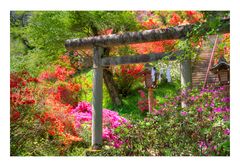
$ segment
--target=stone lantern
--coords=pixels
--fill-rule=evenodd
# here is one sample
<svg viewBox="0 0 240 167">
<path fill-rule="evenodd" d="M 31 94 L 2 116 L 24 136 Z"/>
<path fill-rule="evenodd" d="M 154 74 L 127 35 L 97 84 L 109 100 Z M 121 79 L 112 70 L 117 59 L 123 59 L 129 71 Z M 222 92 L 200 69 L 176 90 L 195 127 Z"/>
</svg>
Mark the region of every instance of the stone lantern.
<svg viewBox="0 0 240 167">
<path fill-rule="evenodd" d="M 223 56 L 219 58 L 218 63 L 211 68 L 210 71 L 213 72 L 213 73 L 218 75 L 219 81 L 221 85 L 229 85 L 230 83 L 230 66 L 227 62 L 225 58 Z"/>
<path fill-rule="evenodd" d="M 149 112 L 151 113 L 153 110 L 154 100 L 153 91 L 153 87 L 154 89 L 157 85 L 157 81 L 158 73 L 156 72 L 156 68 L 151 66 L 151 65 L 147 63 L 148 64 L 145 64 L 144 70 L 143 74 L 144 72 L 144 82 L 145 86 L 148 90 L 148 98 Z"/>
<path fill-rule="evenodd" d="M 145 87 L 149 89 L 150 88 L 156 88 L 157 84 L 157 82 L 159 74 L 160 73 L 156 72 L 156 68 L 154 67 L 153 67 L 147 63 L 148 64 L 145 64 L 144 70 L 143 74 L 144 72 L 144 83 Z"/>
</svg>

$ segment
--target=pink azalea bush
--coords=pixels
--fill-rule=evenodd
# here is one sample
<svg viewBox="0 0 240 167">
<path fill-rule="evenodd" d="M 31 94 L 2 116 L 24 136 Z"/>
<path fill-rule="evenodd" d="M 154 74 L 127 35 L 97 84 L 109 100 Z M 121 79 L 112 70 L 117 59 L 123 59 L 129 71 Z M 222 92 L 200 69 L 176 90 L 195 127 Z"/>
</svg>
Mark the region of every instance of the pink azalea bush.
<svg viewBox="0 0 240 167">
<path fill-rule="evenodd" d="M 190 140 L 195 142 L 195 146 L 197 146 L 193 148 L 202 155 L 217 155 L 228 154 L 230 150 L 229 151 L 230 119 L 230 100 L 228 92 L 226 86 L 219 86 L 213 85 L 203 89 L 189 89 L 181 93 L 180 95 L 168 100 L 165 104 L 161 105 L 159 110 L 155 110 L 155 115 L 160 115 L 168 119 L 175 119 L 176 123 L 172 124 L 182 123 L 181 124 L 182 129 Z M 184 100 L 188 107 L 182 108 L 181 106 L 181 102 Z"/>
<path fill-rule="evenodd" d="M 103 139 L 108 142 L 107 143 L 108 145 L 112 145 L 117 148 L 119 147 L 124 143 L 122 142 L 124 141 L 120 140 L 119 135 L 115 134 L 115 131 L 116 129 L 121 127 L 122 126 L 131 126 L 129 121 L 123 117 L 119 116 L 119 115 L 117 112 L 106 109 L 103 109 Z M 71 114 L 72 114 L 75 116 L 75 120 L 77 128 L 81 128 L 81 125 L 86 124 L 90 127 L 91 127 L 92 113 L 92 107 L 90 103 L 86 102 L 80 102 L 75 108 L 71 110 Z"/>
<path fill-rule="evenodd" d="M 188 89 L 177 96 L 170 98 L 163 104 L 158 104 L 158 109 L 155 109 L 155 113 L 147 115 L 144 120 L 138 120 L 132 121 L 132 127 L 125 135 L 121 135 L 121 140 L 126 142 L 117 150 L 110 150 L 106 149 L 101 152 L 101 155 L 144 156 L 148 155 L 151 156 L 181 156 L 185 155 L 194 156 L 204 155 L 202 156 L 230 155 L 230 100 L 228 92 L 224 86 L 213 85 L 203 89 Z M 182 101 L 185 101 L 187 107 L 182 108 Z"/>
</svg>

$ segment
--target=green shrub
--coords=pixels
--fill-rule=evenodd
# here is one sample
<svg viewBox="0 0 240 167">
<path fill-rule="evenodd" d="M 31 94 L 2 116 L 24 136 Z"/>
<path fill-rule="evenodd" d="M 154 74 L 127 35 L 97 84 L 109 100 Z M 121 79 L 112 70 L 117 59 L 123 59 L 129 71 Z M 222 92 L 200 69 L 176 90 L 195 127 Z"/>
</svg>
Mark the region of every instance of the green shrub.
<svg viewBox="0 0 240 167">
<path fill-rule="evenodd" d="M 119 133 L 123 141 L 127 141 L 118 149 L 114 149 L 106 145 L 101 152 L 88 153 L 89 155 L 100 156 L 98 155 L 105 156 L 107 155 L 112 156 L 203 156 L 226 156 L 230 155 L 230 126 L 229 115 L 230 117 L 229 108 L 229 98 L 224 87 L 210 87 L 207 89 L 201 89 L 203 90 L 194 89 L 184 93 L 171 99 L 160 107 L 160 109 L 155 111 L 155 114 L 149 115 L 143 120 L 133 121 L 131 129 L 122 129 Z M 185 108 L 181 108 L 181 100 L 184 98 L 188 106 Z"/>
</svg>

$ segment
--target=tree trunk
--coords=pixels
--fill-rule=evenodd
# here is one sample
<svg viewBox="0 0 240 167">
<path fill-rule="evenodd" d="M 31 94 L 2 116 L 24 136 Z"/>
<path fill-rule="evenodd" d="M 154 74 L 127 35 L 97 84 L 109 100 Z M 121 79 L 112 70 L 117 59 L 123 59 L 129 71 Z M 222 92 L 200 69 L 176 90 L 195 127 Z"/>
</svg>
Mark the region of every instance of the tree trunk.
<svg viewBox="0 0 240 167">
<path fill-rule="evenodd" d="M 117 105 L 121 105 L 122 103 L 121 99 L 120 99 L 118 90 L 115 83 L 113 79 L 113 74 L 108 69 L 104 69 L 103 72 L 103 74 L 104 82 L 106 86 L 110 96 L 113 104 Z"/>
<path fill-rule="evenodd" d="M 109 70 L 107 66 L 105 66 L 103 70 L 103 76 L 104 82 L 106 86 L 112 102 L 115 105 L 121 105 L 122 103 L 122 102 L 120 98 L 118 89 L 113 79 L 113 75 L 111 71 Z M 110 49 L 108 48 L 104 48 L 104 57 L 108 57 L 109 55 Z"/>
</svg>

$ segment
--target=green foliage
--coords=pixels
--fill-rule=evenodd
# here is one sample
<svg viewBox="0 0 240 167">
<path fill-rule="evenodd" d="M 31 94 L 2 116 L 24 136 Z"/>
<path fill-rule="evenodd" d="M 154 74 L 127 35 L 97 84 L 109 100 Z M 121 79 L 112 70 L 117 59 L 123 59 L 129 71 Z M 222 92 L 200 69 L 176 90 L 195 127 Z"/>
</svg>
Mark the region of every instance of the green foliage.
<svg viewBox="0 0 240 167">
<path fill-rule="evenodd" d="M 10 56 L 11 65 L 10 63 L 11 68 L 10 68 L 12 73 L 13 72 L 24 70 L 25 67 L 27 63 L 26 62 L 27 56 L 25 55 L 29 52 L 28 51 L 32 49 L 27 40 L 23 35 L 25 27 L 27 26 L 29 17 L 30 17 L 30 13 L 29 12 L 17 11 L 19 12 L 11 11 L 10 14 L 10 52 L 11 58 Z"/>
<path fill-rule="evenodd" d="M 29 21 L 29 23 L 24 32 L 24 36 L 28 39 L 29 43 L 36 48 L 44 51 L 47 57 L 48 56 L 56 56 L 64 52 L 64 42 L 67 38 L 72 37 L 72 33 L 69 29 L 67 22 L 67 12 L 61 11 L 55 11 L 53 12 L 33 12 L 31 17 Z"/>
<path fill-rule="evenodd" d="M 16 12 L 12 11 L 11 16 L 11 71 L 20 71 L 24 69 L 28 69 L 36 75 L 50 63 L 57 60 L 58 56 L 66 52 L 64 45 L 66 39 L 86 37 L 100 34 L 102 30 L 113 29 L 113 33 L 128 31 L 137 30 L 138 26 L 133 12 L 95 11 L 52 11 Z M 34 67 L 40 68 L 36 70 Z"/>
<path fill-rule="evenodd" d="M 130 12 L 114 12 L 92 11 L 87 12 L 85 11 L 53 11 L 51 12 L 33 12 L 33 15 L 29 21 L 29 24 L 24 32 L 25 32 L 25 35 L 31 44 L 37 48 L 43 49 L 50 55 L 52 54 L 57 55 L 65 50 L 64 47 L 64 41 L 69 38 L 84 37 L 93 35 L 97 35 L 101 31 L 110 28 L 114 29 L 115 32 L 131 30 L 135 28 L 136 30 L 136 23 L 133 16 Z"/>
<path fill-rule="evenodd" d="M 123 11 L 125 12 L 119 11 L 80 11 L 82 12 L 76 11 L 72 11 L 74 12 L 69 12 L 69 22 L 73 31 L 76 31 L 81 32 L 87 35 L 88 36 L 96 35 L 100 33 L 102 31 L 108 29 L 113 29 L 113 33 L 114 33 L 137 30 L 138 27 L 136 22 L 134 13 L 133 12 Z"/>
</svg>

